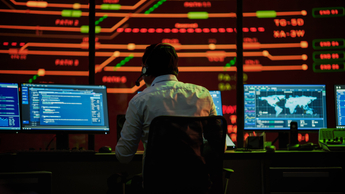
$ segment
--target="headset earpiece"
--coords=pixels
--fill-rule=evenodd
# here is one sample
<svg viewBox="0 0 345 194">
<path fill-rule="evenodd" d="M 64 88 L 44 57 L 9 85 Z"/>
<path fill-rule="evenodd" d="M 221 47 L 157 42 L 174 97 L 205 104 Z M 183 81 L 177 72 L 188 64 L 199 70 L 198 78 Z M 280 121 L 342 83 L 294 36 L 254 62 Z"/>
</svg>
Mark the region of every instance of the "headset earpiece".
<svg viewBox="0 0 345 194">
<path fill-rule="evenodd" d="M 146 75 L 144 76 L 148 75 L 148 67 L 144 66 L 142 68 L 142 75 Z"/>
</svg>

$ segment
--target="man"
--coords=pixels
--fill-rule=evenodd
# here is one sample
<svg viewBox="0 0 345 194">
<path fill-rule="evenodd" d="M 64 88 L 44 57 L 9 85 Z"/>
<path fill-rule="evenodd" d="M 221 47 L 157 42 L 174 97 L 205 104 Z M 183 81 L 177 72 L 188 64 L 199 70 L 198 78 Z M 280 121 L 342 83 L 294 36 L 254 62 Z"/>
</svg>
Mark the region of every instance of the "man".
<svg viewBox="0 0 345 194">
<path fill-rule="evenodd" d="M 130 100 L 126 115 L 126 120 L 122 129 L 121 136 L 115 149 L 117 159 L 123 163 L 127 163 L 131 161 L 137 150 L 140 140 L 142 141 L 145 148 L 148 138 L 150 122 L 157 116 L 166 115 L 191 116 L 206 116 L 217 115 L 215 106 L 208 90 L 201 86 L 181 82 L 177 80 L 178 70 L 178 57 L 173 46 L 163 43 L 148 46 L 142 58 L 142 76 L 147 86 L 145 90 L 135 96 Z"/>
</svg>

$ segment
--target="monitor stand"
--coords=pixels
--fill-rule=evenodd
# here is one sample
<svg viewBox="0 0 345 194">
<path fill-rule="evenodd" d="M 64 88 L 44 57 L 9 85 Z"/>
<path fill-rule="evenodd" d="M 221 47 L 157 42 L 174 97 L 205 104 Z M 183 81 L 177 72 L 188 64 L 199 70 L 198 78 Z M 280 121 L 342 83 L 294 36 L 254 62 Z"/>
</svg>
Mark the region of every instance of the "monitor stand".
<svg viewBox="0 0 345 194">
<path fill-rule="evenodd" d="M 69 134 L 65 133 L 58 133 L 60 134 L 56 134 L 56 149 L 59 150 L 69 150 Z"/>
<path fill-rule="evenodd" d="M 60 134 L 56 134 L 56 149 L 59 150 L 70 150 L 69 145 L 69 134 L 67 133 L 58 133 Z M 92 134 L 88 134 L 88 150 L 94 150 L 95 140 L 95 136 Z"/>
<path fill-rule="evenodd" d="M 88 150 L 95 150 L 95 135 L 93 134 L 88 134 Z"/>
<path fill-rule="evenodd" d="M 287 132 L 280 132 L 278 133 L 279 145 L 279 149 L 287 149 L 287 145 L 289 144 L 289 133 Z"/>
</svg>

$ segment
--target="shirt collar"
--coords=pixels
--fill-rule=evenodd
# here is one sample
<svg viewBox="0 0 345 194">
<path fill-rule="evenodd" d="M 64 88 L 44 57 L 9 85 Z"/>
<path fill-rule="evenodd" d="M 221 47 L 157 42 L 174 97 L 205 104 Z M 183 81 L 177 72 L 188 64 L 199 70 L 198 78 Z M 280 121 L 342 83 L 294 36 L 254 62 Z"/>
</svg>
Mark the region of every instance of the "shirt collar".
<svg viewBox="0 0 345 194">
<path fill-rule="evenodd" d="M 156 83 L 170 81 L 178 81 L 176 76 L 172 74 L 168 74 L 166 75 L 162 75 L 155 78 L 152 83 L 151 86 L 154 86 Z"/>
</svg>

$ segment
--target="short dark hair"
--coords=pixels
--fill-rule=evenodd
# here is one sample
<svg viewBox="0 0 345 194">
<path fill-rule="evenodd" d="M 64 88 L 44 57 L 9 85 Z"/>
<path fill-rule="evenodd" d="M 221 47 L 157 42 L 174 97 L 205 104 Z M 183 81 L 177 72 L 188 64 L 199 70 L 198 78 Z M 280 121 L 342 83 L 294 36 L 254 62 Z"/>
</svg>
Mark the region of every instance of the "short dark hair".
<svg viewBox="0 0 345 194">
<path fill-rule="evenodd" d="M 157 76 L 169 74 L 173 74 L 177 76 L 178 72 L 178 57 L 176 53 L 175 49 L 172 45 L 164 43 L 160 43 L 158 44 L 153 44 L 147 47 L 144 54 L 142 58 L 142 63 L 146 66 L 147 70 L 147 75 Z"/>
</svg>

